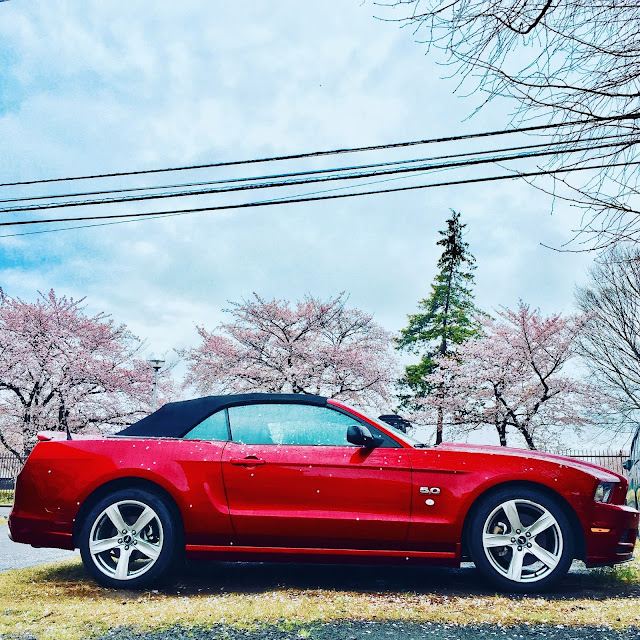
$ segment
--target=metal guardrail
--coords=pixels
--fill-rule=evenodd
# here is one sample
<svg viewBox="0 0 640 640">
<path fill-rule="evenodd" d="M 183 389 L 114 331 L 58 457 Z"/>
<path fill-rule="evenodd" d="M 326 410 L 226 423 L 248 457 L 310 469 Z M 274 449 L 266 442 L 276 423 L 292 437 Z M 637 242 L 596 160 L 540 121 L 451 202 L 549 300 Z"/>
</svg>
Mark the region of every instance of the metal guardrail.
<svg viewBox="0 0 640 640">
<path fill-rule="evenodd" d="M 567 449 L 555 452 L 556 453 L 595 464 L 606 468 L 622 475 L 623 471 L 622 463 L 629 458 L 629 452 L 624 451 L 606 450 L 597 451 L 589 450 L 580 450 Z M 16 479 L 22 467 L 22 462 L 13 456 L 9 455 L 0 455 L 0 502 L 12 501 L 15 484 Z"/>
<path fill-rule="evenodd" d="M 588 462 L 611 470 L 616 473 L 623 474 L 623 462 L 629 458 L 630 454 L 628 451 L 603 450 L 599 451 L 587 450 L 564 450 L 558 452 L 559 454 Z"/>
</svg>

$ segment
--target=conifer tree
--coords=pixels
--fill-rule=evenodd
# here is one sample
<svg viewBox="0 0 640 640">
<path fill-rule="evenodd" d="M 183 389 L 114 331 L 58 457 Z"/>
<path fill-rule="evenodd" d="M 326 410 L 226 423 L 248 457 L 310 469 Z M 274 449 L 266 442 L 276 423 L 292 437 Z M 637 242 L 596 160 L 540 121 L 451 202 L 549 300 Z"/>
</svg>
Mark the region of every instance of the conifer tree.
<svg viewBox="0 0 640 640">
<path fill-rule="evenodd" d="M 467 224 L 460 223 L 460 214 L 452 210 L 452 215 L 447 221 L 447 229 L 438 233 L 442 236 L 436 245 L 443 247 L 443 252 L 437 264 L 439 270 L 431 287 L 431 295 L 418 303 L 419 312 L 408 316 L 408 326 L 401 330 L 400 336 L 396 340 L 398 349 L 421 355 L 420 363 L 406 367 L 406 371 L 401 383 L 404 391 L 399 395 L 402 406 L 411 409 L 415 398 L 419 398 L 431 393 L 442 393 L 442 389 L 430 387 L 425 378 L 434 372 L 437 366 L 435 358 L 448 356 L 454 352 L 456 346 L 479 333 L 479 325 L 475 317 L 481 313 L 475 306 L 472 290 L 474 282 L 475 259 L 469 250 L 469 245 L 463 239 L 463 231 Z M 442 410 L 438 414 L 436 430 L 436 444 L 442 443 L 443 427 Z"/>
</svg>

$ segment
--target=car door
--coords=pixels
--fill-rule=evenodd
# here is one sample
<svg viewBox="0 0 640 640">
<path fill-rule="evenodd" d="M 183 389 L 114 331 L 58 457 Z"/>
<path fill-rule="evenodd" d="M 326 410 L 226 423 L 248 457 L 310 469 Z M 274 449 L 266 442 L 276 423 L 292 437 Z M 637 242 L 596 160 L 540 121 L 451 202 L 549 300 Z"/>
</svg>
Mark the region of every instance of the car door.
<svg viewBox="0 0 640 640">
<path fill-rule="evenodd" d="M 411 473 L 409 458 L 404 448 L 387 435 L 380 447 L 366 449 L 347 443 L 346 436 L 348 426 L 359 423 L 358 419 L 326 407 L 295 404 L 252 404 L 228 409 L 231 439 L 222 455 L 223 476 L 232 523 L 240 544 L 259 546 L 279 546 L 329 548 L 397 548 L 405 542 L 410 517 Z"/>
<path fill-rule="evenodd" d="M 187 544 L 204 545 L 228 544 L 233 538 L 233 533 L 222 476 L 221 459 L 229 437 L 226 410 L 221 410 L 207 417 L 185 434 L 181 440 L 168 440 L 163 447 L 163 452 L 167 448 L 172 458 L 184 473 L 184 484 L 181 488 L 188 496 L 189 507 L 183 514 Z"/>
</svg>

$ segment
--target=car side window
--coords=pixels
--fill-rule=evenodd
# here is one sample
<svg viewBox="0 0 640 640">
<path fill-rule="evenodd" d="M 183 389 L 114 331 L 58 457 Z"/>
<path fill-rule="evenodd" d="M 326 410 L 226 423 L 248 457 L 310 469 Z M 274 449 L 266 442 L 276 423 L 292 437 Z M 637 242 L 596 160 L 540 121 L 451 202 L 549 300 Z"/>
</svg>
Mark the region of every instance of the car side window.
<svg viewBox="0 0 640 640">
<path fill-rule="evenodd" d="M 215 413 L 208 417 L 193 428 L 184 436 L 184 439 L 217 440 L 227 441 L 229 438 L 226 410 L 224 409 Z"/>
<path fill-rule="evenodd" d="M 256 404 L 228 408 L 232 440 L 246 444 L 307 445 L 342 446 L 355 446 L 347 441 L 346 436 L 348 426 L 359 423 L 356 419 L 328 408 L 309 405 L 283 404 Z"/>
</svg>

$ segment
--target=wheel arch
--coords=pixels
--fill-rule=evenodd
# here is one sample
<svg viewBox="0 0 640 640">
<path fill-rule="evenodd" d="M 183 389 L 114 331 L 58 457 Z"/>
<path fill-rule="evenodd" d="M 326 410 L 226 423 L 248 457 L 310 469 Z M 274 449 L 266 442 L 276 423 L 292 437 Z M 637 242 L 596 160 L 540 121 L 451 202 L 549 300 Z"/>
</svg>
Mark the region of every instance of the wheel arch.
<svg viewBox="0 0 640 640">
<path fill-rule="evenodd" d="M 134 477 L 122 477 L 111 480 L 101 485 L 95 489 L 85 498 L 78 511 L 75 518 L 73 532 L 73 546 L 78 547 L 78 536 L 86 518 L 93 506 L 109 494 L 122 489 L 142 489 L 153 493 L 164 501 L 176 520 L 178 533 L 183 545 L 185 537 L 182 514 L 173 496 L 165 489 L 158 484 L 148 479 L 132 476 Z"/>
<path fill-rule="evenodd" d="M 543 484 L 530 481 L 509 481 L 492 486 L 481 493 L 476 497 L 467 512 L 464 519 L 461 538 L 462 544 L 462 559 L 469 559 L 468 541 L 469 527 L 473 517 L 482 500 L 501 490 L 523 488 L 534 489 L 543 493 L 558 504 L 571 524 L 575 551 L 575 557 L 584 560 L 586 559 L 586 543 L 583 528 L 576 512 L 564 496 Z"/>
</svg>

